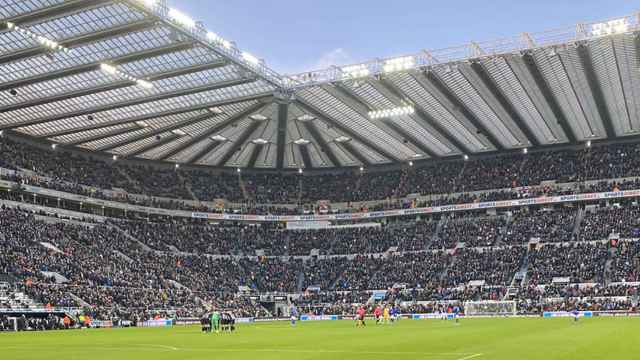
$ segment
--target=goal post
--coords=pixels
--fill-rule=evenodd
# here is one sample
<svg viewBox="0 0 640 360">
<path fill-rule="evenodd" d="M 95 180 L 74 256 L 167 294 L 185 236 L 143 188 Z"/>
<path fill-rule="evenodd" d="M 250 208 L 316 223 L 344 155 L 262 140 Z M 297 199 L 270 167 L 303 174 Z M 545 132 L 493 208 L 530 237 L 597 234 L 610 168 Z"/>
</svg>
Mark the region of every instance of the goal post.
<svg viewBox="0 0 640 360">
<path fill-rule="evenodd" d="M 491 301 L 487 300 L 485 301 L 468 301 L 464 303 L 464 312 L 466 316 L 498 316 L 515 315 L 517 312 L 517 306 L 516 301 Z"/>
</svg>

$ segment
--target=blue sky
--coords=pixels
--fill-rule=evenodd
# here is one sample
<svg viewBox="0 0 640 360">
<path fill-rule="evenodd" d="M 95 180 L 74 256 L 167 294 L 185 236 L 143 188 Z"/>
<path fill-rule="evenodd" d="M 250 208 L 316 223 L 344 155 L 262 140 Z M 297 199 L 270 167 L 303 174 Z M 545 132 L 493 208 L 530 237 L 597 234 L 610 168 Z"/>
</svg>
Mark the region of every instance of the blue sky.
<svg viewBox="0 0 640 360">
<path fill-rule="evenodd" d="M 451 0 L 397 0 L 393 1 L 367 0 L 325 0 L 321 1 L 301 0 L 169 0 L 170 5 L 205 23 L 207 28 L 230 40 L 236 41 L 238 47 L 264 59 L 271 68 L 282 73 L 300 72 L 334 64 L 339 65 L 416 52 L 422 49 L 438 49 L 474 41 L 485 41 L 518 34 L 522 32 L 537 32 L 576 24 L 581 21 L 592 21 L 630 14 L 640 10 L 640 3 L 629 0 L 571 0 L 493 0 L 473 1 Z"/>
</svg>

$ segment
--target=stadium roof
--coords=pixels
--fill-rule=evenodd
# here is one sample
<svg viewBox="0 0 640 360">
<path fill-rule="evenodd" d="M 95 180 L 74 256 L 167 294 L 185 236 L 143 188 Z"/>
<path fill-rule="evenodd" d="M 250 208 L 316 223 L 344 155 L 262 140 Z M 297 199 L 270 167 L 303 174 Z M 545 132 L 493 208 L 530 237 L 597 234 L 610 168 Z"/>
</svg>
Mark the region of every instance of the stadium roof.
<svg viewBox="0 0 640 360">
<path fill-rule="evenodd" d="M 576 143 L 638 135 L 640 130 L 640 60 L 639 15 L 483 43 L 473 43 L 451 48 L 284 76 L 270 69 L 261 60 L 214 33 L 161 0 L 27 0 L 0 0 L 0 128 L 47 140 L 60 145 L 113 154 L 121 158 L 138 158 L 206 166 L 290 169 L 372 165 L 431 158 L 443 158 L 498 151 Z"/>
</svg>

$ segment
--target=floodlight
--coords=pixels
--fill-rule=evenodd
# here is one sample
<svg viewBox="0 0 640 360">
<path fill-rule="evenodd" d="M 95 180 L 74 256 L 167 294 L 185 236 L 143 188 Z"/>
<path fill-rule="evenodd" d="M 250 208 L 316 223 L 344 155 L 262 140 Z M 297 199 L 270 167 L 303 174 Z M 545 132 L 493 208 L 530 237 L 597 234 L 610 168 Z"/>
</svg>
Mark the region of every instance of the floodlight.
<svg viewBox="0 0 640 360">
<path fill-rule="evenodd" d="M 170 8 L 168 14 L 169 17 L 177 23 L 186 27 L 195 27 L 195 21 L 185 14 L 176 9 L 172 8 Z"/>
</svg>

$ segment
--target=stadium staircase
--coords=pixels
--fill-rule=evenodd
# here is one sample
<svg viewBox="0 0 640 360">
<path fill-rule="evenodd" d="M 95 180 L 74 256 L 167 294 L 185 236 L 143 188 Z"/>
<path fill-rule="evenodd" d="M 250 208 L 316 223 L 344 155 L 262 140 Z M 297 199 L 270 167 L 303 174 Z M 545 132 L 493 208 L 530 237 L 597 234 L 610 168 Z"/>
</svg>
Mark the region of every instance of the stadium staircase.
<svg viewBox="0 0 640 360">
<path fill-rule="evenodd" d="M 302 292 L 305 289 L 303 289 L 305 281 L 305 278 L 304 271 L 299 271 L 296 276 L 296 288 L 298 293 Z"/>
<path fill-rule="evenodd" d="M 250 197 L 246 189 L 246 187 L 243 179 L 241 175 L 242 174 L 238 174 L 238 183 L 244 199 L 247 201 L 251 200 L 250 199 Z"/>
<path fill-rule="evenodd" d="M 296 200 L 296 204 L 300 204 L 302 203 L 303 189 L 303 181 L 301 177 L 298 180 L 298 186 Z"/>
<path fill-rule="evenodd" d="M 574 227 L 572 233 L 572 237 L 570 237 L 574 240 L 578 239 L 580 234 L 580 224 L 581 224 L 585 214 L 585 209 L 581 207 L 578 207 L 578 210 L 575 218 Z"/>
<path fill-rule="evenodd" d="M 454 188 L 458 183 L 460 178 L 461 179 L 462 179 L 464 175 L 464 173 L 466 169 L 467 162 L 465 161 L 460 171 L 457 176 L 453 179 L 454 181 Z"/>
<path fill-rule="evenodd" d="M 450 256 L 451 261 L 444 267 L 443 271 L 439 274 L 438 279 L 441 281 L 439 282 L 444 282 L 446 279 L 447 278 L 449 269 L 454 265 L 457 260 L 457 256 L 455 252 L 454 252 L 452 256 Z"/>
<path fill-rule="evenodd" d="M 81 307 L 91 307 L 91 304 L 90 304 L 80 297 L 71 292 L 66 293 L 79 304 L 80 304 Z"/>
<path fill-rule="evenodd" d="M 361 184 L 362 175 L 360 176 L 358 176 L 356 181 L 355 184 L 354 193 L 356 193 L 360 190 Z"/>
<path fill-rule="evenodd" d="M 191 198 L 191 199 L 196 201 L 200 201 L 192 190 L 192 188 L 190 182 L 186 180 L 180 172 L 176 172 L 178 178 L 184 186 L 185 189 Z"/>
<path fill-rule="evenodd" d="M 503 300 L 513 300 L 517 298 L 520 289 L 526 287 L 528 267 L 529 265 L 529 247 L 523 258 L 522 263 L 518 271 L 514 275 L 513 279 L 508 287 Z"/>
<path fill-rule="evenodd" d="M 125 178 L 130 184 L 134 184 L 137 186 L 139 186 L 139 182 L 131 177 L 128 172 L 118 166 L 112 167 L 117 170 L 121 176 Z"/>
<path fill-rule="evenodd" d="M 492 245 L 494 246 L 498 246 L 503 245 L 503 240 L 510 226 L 512 225 L 513 221 L 513 216 L 508 216 L 506 219 L 506 224 L 498 229 L 498 233 L 496 238 L 496 242 Z"/>
<path fill-rule="evenodd" d="M 440 239 L 440 235 L 442 231 L 443 226 L 446 224 L 447 220 L 446 216 L 442 216 L 437 223 L 435 231 L 430 238 L 431 241 L 427 242 L 426 246 L 426 250 L 430 250 L 433 243 L 438 240 Z"/>
<path fill-rule="evenodd" d="M 123 253 L 117 250 L 113 250 L 113 253 L 117 256 L 121 258 L 129 263 L 133 263 L 135 261 Z"/>
<path fill-rule="evenodd" d="M 399 198 L 401 197 L 402 189 L 404 189 L 408 178 L 410 175 L 408 170 L 403 170 L 400 178 L 398 184 L 394 190 L 394 198 Z"/>
<path fill-rule="evenodd" d="M 615 281 L 612 277 L 612 269 L 614 260 L 618 255 L 618 249 L 612 247 L 608 251 L 608 256 L 604 266 L 603 281 L 604 285 L 606 286 L 610 283 Z"/>
<path fill-rule="evenodd" d="M 127 238 L 133 242 L 134 242 L 140 245 L 144 251 L 151 252 L 156 251 L 131 235 L 126 231 L 120 228 L 119 226 L 110 224 L 105 225 L 115 231 L 119 232 L 125 236 Z"/>
</svg>

